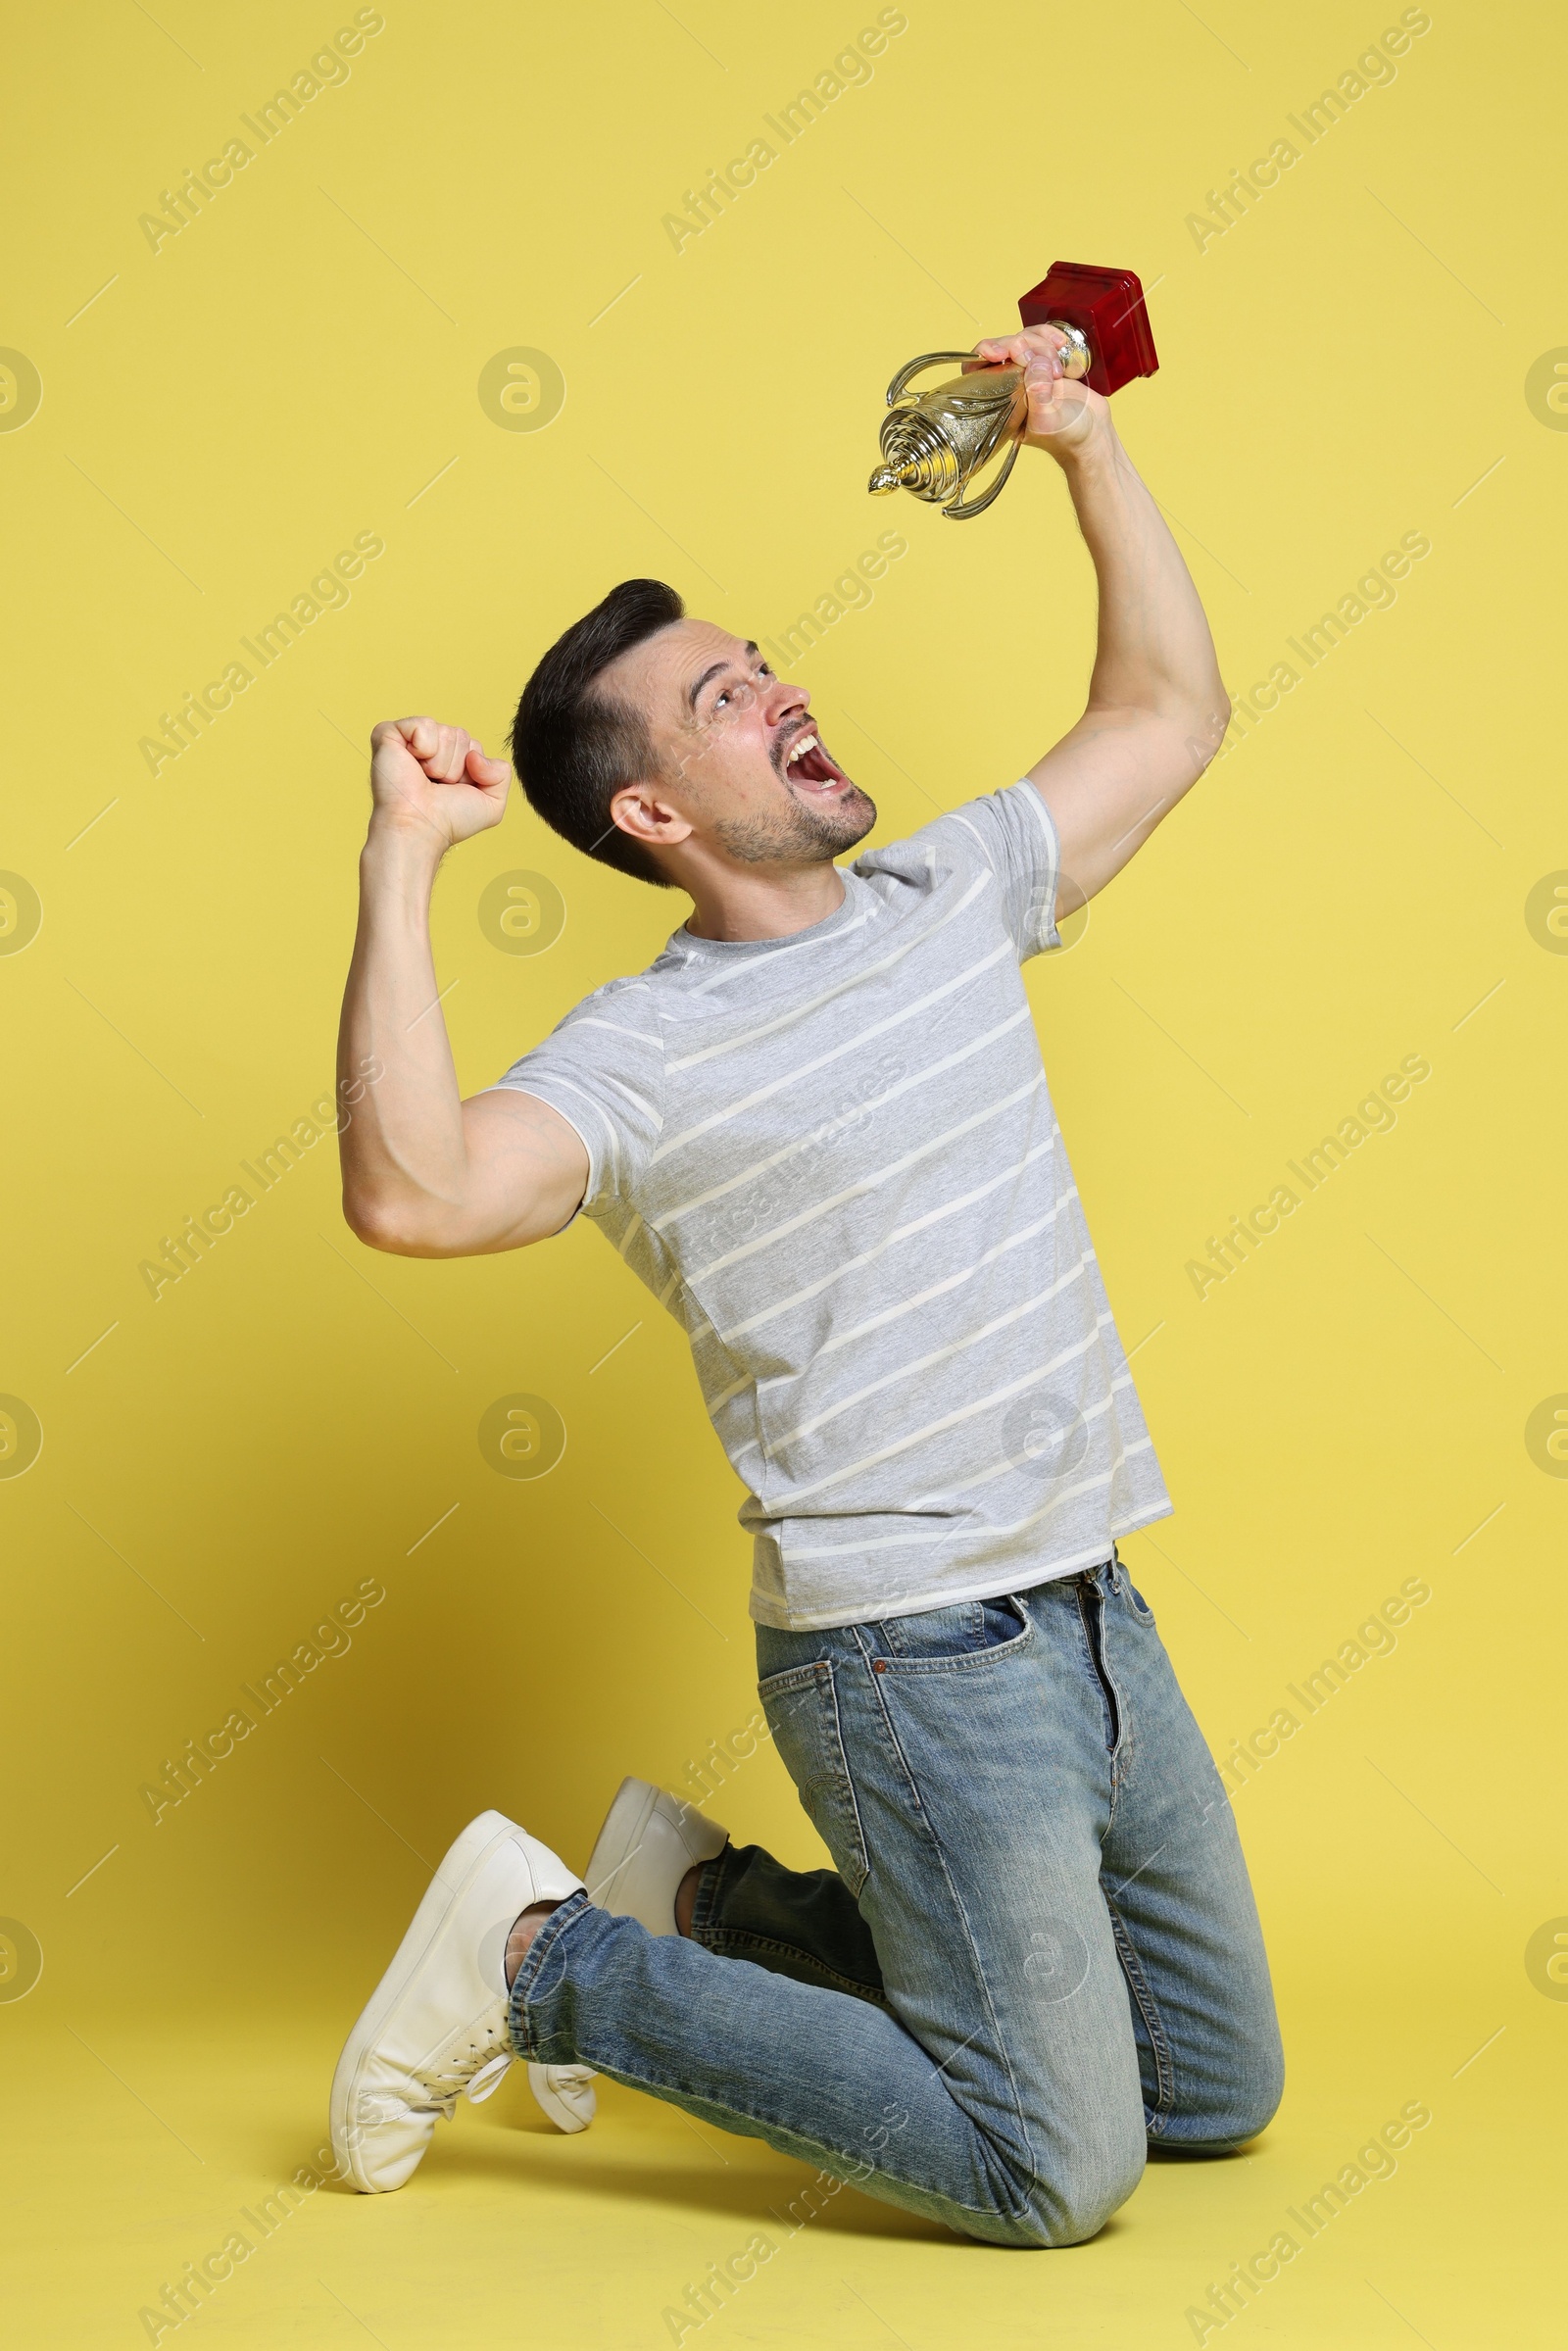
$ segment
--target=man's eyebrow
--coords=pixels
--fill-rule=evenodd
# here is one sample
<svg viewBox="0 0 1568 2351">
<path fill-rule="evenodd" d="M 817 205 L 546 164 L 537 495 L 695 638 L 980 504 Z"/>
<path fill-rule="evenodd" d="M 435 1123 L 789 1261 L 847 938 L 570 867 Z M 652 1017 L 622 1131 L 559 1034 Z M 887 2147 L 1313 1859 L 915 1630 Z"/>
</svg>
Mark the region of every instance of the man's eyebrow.
<svg viewBox="0 0 1568 2351">
<path fill-rule="evenodd" d="M 701 673 L 688 690 L 688 705 L 694 711 L 699 697 L 704 688 L 715 678 L 734 665 L 730 661 L 721 661 L 710 665 Z M 756 656 L 760 649 L 756 641 L 748 641 L 744 649 L 747 655 Z"/>
</svg>

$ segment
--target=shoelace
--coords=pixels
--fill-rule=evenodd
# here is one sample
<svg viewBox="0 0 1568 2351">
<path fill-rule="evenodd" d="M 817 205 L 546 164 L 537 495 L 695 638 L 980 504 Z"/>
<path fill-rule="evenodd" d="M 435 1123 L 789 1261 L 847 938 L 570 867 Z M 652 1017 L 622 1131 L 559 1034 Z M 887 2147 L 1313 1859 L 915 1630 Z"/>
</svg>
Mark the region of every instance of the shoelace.
<svg viewBox="0 0 1568 2351">
<path fill-rule="evenodd" d="M 518 2061 L 510 2053 L 502 2052 L 488 2060 L 468 2081 L 463 2093 L 471 2106 L 483 2103 L 496 2092 L 512 2066 Z M 579 2093 L 597 2079 L 595 2068 L 580 2064 L 547 2066 L 546 2073 L 550 2087 L 558 2093 Z M 450 2113 L 458 2094 L 455 2090 L 441 2101 Z"/>
<path fill-rule="evenodd" d="M 467 2050 L 438 2074 L 424 2076 L 431 2103 L 450 2121 L 460 2094 L 471 2105 L 477 2106 L 495 2094 L 513 2065 L 517 2061 L 511 2048 L 503 2048 L 486 2057 L 482 2053 L 500 2037 L 497 2027 L 487 2027 L 481 2041 L 470 2043 Z M 551 2087 L 559 2092 L 578 2093 L 597 2078 L 594 2068 L 579 2063 L 547 2067 L 546 2072 Z"/>
<path fill-rule="evenodd" d="M 493 2095 L 514 2061 L 514 2057 L 507 2053 L 501 2053 L 487 2062 L 472 2078 L 467 2084 L 466 2094 L 470 2105 L 478 2105 Z"/>
<path fill-rule="evenodd" d="M 495 2049 L 494 2043 L 501 2037 L 499 2029 L 493 2025 L 486 2028 L 483 2036 L 446 2066 L 441 2073 L 423 2076 L 431 2103 L 450 2120 L 460 2094 L 466 2094 L 469 2103 L 477 2105 L 494 2094 L 515 2058 L 510 2048 Z"/>
</svg>

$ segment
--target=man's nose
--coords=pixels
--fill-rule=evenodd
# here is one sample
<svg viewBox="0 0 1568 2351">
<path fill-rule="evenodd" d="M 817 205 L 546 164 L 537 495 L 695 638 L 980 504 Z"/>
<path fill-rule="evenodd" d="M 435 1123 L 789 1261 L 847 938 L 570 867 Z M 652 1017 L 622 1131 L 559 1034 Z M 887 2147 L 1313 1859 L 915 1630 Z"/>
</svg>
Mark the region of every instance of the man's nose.
<svg viewBox="0 0 1568 2351">
<path fill-rule="evenodd" d="M 809 708 L 809 690 L 789 681 L 775 678 L 771 681 L 764 708 L 769 723 L 776 723 L 793 710 L 804 711 Z"/>
</svg>

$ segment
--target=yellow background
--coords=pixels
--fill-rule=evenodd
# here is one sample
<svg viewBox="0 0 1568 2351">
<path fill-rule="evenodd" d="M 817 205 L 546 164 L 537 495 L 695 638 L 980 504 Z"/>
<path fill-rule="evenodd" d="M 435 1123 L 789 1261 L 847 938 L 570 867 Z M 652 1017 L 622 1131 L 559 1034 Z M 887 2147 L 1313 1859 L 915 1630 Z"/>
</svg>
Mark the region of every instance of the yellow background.
<svg viewBox="0 0 1568 2351">
<path fill-rule="evenodd" d="M 387 0 L 384 28 L 195 221 L 154 254 L 137 222 L 353 13 L 93 1 L 21 25 L 3 172 L 12 260 L 0 336 L 39 369 L 42 408 L 0 445 L 10 525 L 3 864 L 39 893 L 42 930 L 0 967 L 9 1076 L 3 1388 L 40 1416 L 42 1454 L 1 1490 L 11 1816 L 0 1907 L 39 1938 L 42 1981 L 1 2011 L 14 2340 L 105 2347 L 146 2340 L 136 2313 L 320 2144 L 334 2056 L 447 1840 L 482 1805 L 507 1808 L 578 1863 L 622 1773 L 675 1780 L 755 1706 L 737 1489 L 709 1432 L 679 1337 L 586 1226 L 530 1254 L 442 1265 L 375 1257 L 345 1231 L 326 1141 L 156 1303 L 136 1269 L 328 1087 L 374 720 L 423 709 L 501 741 L 531 661 L 618 576 L 656 572 L 727 626 L 774 636 L 891 524 L 910 551 L 800 666 L 828 738 L 881 804 L 880 839 L 1019 773 L 1077 714 L 1093 638 L 1092 578 L 1054 470 L 1034 460 L 974 528 L 864 498 L 884 382 L 906 356 L 997 329 L 1058 255 L 1139 269 L 1162 366 L 1116 400 L 1124 440 L 1173 516 L 1238 691 L 1411 529 L 1432 554 L 1203 783 L 1031 987 L 1062 1121 L 1178 1513 L 1127 1550 L 1217 1753 L 1253 1729 L 1408 1576 L 1434 1596 L 1237 1800 L 1275 1965 L 1292 2075 L 1276 2127 L 1235 2163 L 1158 2167 L 1101 2239 L 1071 2256 L 1000 2257 L 845 2193 L 705 2333 L 769 2346 L 1190 2342 L 1185 2311 L 1409 2099 L 1433 2125 L 1226 2332 L 1285 2345 L 1514 2345 L 1550 2339 L 1546 2240 L 1560 2206 L 1562 2004 L 1525 1946 L 1568 1906 L 1557 1829 L 1564 1484 L 1530 1456 L 1526 1419 L 1567 1385 L 1559 1074 L 1567 960 L 1526 925 L 1528 893 L 1568 863 L 1560 782 L 1562 438 L 1525 400 L 1528 369 L 1568 339 L 1561 293 L 1563 18 L 1547 6 L 1452 6 L 1247 216 L 1200 251 L 1187 222 L 1399 13 L 1226 0 L 1052 11 L 909 0 L 907 29 L 717 221 L 676 253 L 661 220 L 875 17 L 845 3 L 536 10 Z M 317 2195 L 189 2323 L 235 2345 L 667 2342 L 662 2311 L 800 2188 L 800 2167 L 610 2086 L 587 2138 L 546 2133 L 517 2075 L 389 2200 Z M 592 986 L 652 956 L 681 906 L 577 857 L 517 806 L 440 878 L 436 957 L 464 1085 L 486 1084 Z M 1199 1300 L 1184 1265 L 1410 1053 L 1433 1074 L 1246 1268 Z M 193 747 L 150 776 L 137 742 L 364 529 L 387 551 Z M 156 1828 L 137 1791 L 368 1576 L 386 1601 Z M 496 1476 L 475 1437 L 484 1409 L 514 1391 L 549 1398 L 569 1433 L 560 1467 L 537 1483 Z M 499 954 L 475 914 L 486 882 L 520 867 L 554 880 L 568 919 L 546 955 Z M 518 345 L 554 358 L 567 398 L 546 430 L 501 431 L 476 397 L 485 363 Z M 778 1763 L 764 1750 L 712 1809 L 802 1864 L 816 1850 Z"/>
</svg>

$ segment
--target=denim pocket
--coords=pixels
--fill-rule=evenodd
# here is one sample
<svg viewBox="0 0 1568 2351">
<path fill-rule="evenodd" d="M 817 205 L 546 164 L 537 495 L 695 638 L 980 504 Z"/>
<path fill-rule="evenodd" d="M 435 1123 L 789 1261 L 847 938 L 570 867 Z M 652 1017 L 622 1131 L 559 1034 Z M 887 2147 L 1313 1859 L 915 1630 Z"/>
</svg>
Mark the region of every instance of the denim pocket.
<svg viewBox="0 0 1568 2351">
<path fill-rule="evenodd" d="M 853 1896 L 858 1897 L 869 1872 L 864 1837 L 844 1751 L 832 1660 L 820 1659 L 762 1679 L 758 1690 L 778 1750 L 806 1810 L 829 1850 L 838 1871 Z"/>
<path fill-rule="evenodd" d="M 1023 1605 L 1011 1595 L 997 1596 L 883 1621 L 877 1628 L 888 1653 L 873 1659 L 873 1669 L 877 1674 L 959 1670 L 984 1667 L 1021 1653 L 1034 1640 L 1034 1627 Z"/>
<path fill-rule="evenodd" d="M 1139 1623 L 1152 1628 L 1155 1624 L 1154 1614 L 1147 1601 L 1133 1583 L 1124 1566 L 1120 1570 L 1122 1588 L 1132 1612 Z"/>
</svg>

